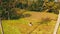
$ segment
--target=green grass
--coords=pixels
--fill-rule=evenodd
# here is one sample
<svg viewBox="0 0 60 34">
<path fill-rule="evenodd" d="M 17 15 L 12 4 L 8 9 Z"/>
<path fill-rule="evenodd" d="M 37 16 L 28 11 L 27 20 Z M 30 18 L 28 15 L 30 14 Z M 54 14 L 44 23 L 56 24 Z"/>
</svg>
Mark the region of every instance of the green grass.
<svg viewBox="0 0 60 34">
<path fill-rule="evenodd" d="M 37 22 L 41 22 L 41 19 L 38 18 L 38 19 L 35 19 L 34 16 L 33 17 L 30 17 L 31 19 L 28 19 L 28 18 L 26 19 L 26 18 L 22 18 L 17 20 L 2 20 L 3 28 L 4 28 L 4 34 L 27 34 L 28 32 L 32 31 L 31 34 L 36 34 L 37 33 L 37 34 L 52 34 L 53 31 L 53 28 L 55 24 L 56 23 L 57 15 L 56 14 L 49 13 L 48 14 L 46 13 L 46 15 L 45 15 L 45 13 L 41 13 L 41 14 L 44 14 L 44 15 L 41 16 L 37 16 L 41 18 L 42 17 L 45 18 L 45 17 L 47 15 L 48 17 L 50 17 L 50 19 L 55 18 L 49 22 L 48 22 L 48 25 L 47 24 L 40 24 L 39 27 L 36 28 L 34 31 L 32 31 L 36 27 L 36 25 L 38 25 L 38 23 Z M 33 23 L 33 26 L 32 26 L 31 27 L 28 25 L 30 22 L 31 21 Z M 27 13 L 33 14 L 34 13 L 35 16 L 35 12 L 26 12 Z M 51 16 L 48 15 L 51 15 Z M 38 12 L 37 12 L 38 13 Z M 39 13 L 40 14 L 40 13 Z M 37 15 L 38 15 L 38 14 Z M 52 15 L 51 15 L 52 14 Z M 55 20 L 55 21 L 54 20 Z M 39 29 L 40 29 L 40 30 Z"/>
<path fill-rule="evenodd" d="M 17 27 L 9 25 L 7 22 L 4 22 L 3 25 L 4 30 L 4 34 L 21 34 L 19 30 L 18 31 Z"/>
<path fill-rule="evenodd" d="M 60 26 L 59 26 L 57 34 L 60 34 Z"/>
<path fill-rule="evenodd" d="M 4 33 L 7 34 L 21 34 L 21 32 L 19 31 L 17 26 L 14 26 L 14 24 L 18 25 L 19 24 L 17 23 L 22 24 L 20 23 L 25 24 L 28 22 L 24 20 L 3 20 L 2 23 L 3 23 Z"/>
<path fill-rule="evenodd" d="M 18 23 L 27 24 L 28 22 L 28 21 L 23 19 L 19 19 L 17 20 L 4 20 L 1 22 L 6 23 L 6 22 L 9 23 Z"/>
<path fill-rule="evenodd" d="M 4 26 L 3 25 L 4 29 L 4 34 L 21 34 L 19 30 L 18 31 L 17 27 L 9 25 L 7 23 L 3 24 Z"/>
<path fill-rule="evenodd" d="M 22 19 L 14 20 L 2 20 L 3 27 L 4 29 L 4 33 L 7 34 L 21 34 L 21 33 L 18 27 L 14 25 L 16 25 L 20 24 L 18 25 L 23 24 L 28 25 L 29 21 L 24 19 L 25 18 L 20 18 Z M 34 21 L 33 20 L 33 22 L 34 22 Z"/>
</svg>

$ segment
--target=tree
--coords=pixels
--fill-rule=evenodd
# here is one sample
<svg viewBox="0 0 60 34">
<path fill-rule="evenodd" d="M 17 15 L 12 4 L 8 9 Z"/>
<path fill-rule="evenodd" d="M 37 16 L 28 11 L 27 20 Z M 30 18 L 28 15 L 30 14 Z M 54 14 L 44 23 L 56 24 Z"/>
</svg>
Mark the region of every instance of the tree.
<svg viewBox="0 0 60 34">
<path fill-rule="evenodd" d="M 19 1 L 17 0 L 2 0 L 2 5 L 1 3 L 2 11 L 2 16 L 3 18 L 1 19 L 11 19 L 11 16 L 13 15 L 14 16 L 15 14 L 15 18 L 18 17 L 15 13 L 14 15 L 15 12 L 10 10 L 14 9 L 12 8 L 17 8 L 16 5 Z M 11 15 L 12 12 L 13 14 Z"/>
<path fill-rule="evenodd" d="M 43 0 L 39 0 L 31 2 L 32 4 L 28 6 L 29 8 L 28 9 L 32 11 L 42 11 L 43 9 L 43 2 L 44 4 Z"/>
<path fill-rule="evenodd" d="M 12 4 L 11 6 L 12 0 L 2 0 L 2 2 L 1 6 L 4 11 L 2 13 L 2 17 L 6 18 L 5 17 L 7 18 L 5 19 L 11 19 L 9 17 L 9 13 L 11 9 L 13 6 Z"/>
</svg>

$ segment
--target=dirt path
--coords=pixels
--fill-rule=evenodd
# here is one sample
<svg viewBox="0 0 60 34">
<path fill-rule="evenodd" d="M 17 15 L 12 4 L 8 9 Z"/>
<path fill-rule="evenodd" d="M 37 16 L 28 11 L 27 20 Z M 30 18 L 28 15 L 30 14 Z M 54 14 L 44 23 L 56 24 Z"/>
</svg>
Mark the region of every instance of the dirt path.
<svg viewBox="0 0 60 34">
<path fill-rule="evenodd" d="M 0 25 L 1 33 L 4 34 L 3 26 L 2 25 L 1 18 L 0 21 Z"/>
<path fill-rule="evenodd" d="M 60 20 L 60 10 L 59 12 L 58 19 L 56 24 L 54 30 L 53 34 L 57 34 L 58 28 L 59 28 Z"/>
</svg>

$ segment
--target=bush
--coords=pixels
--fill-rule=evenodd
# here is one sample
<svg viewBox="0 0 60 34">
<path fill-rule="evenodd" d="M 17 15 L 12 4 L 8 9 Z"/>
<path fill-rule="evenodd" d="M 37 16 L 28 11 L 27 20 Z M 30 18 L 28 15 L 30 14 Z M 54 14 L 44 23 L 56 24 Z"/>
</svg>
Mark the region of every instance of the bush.
<svg viewBox="0 0 60 34">
<path fill-rule="evenodd" d="M 42 11 L 43 10 L 43 6 L 42 8 L 44 2 L 42 1 L 38 2 L 35 2 L 30 5 L 28 9 L 32 11 Z"/>
<path fill-rule="evenodd" d="M 39 24 L 47 24 L 48 26 L 48 23 L 52 20 L 48 17 L 44 17 L 46 18 L 42 18 L 40 22 L 37 23 Z"/>
<path fill-rule="evenodd" d="M 26 11 L 22 11 L 18 8 L 13 8 L 11 11 L 10 15 L 10 19 L 19 19 L 22 15 L 23 17 L 23 13 Z"/>
<path fill-rule="evenodd" d="M 48 11 L 48 12 L 52 12 L 56 14 L 60 13 L 58 11 L 59 7 L 58 9 L 59 5 L 54 2 L 47 2 L 46 4 L 45 2 L 44 8 L 43 6 L 44 10 L 50 9 Z"/>
<path fill-rule="evenodd" d="M 24 11 L 22 11 L 18 8 L 13 8 L 9 11 L 2 11 L 2 19 L 18 19 L 23 15 Z"/>
</svg>

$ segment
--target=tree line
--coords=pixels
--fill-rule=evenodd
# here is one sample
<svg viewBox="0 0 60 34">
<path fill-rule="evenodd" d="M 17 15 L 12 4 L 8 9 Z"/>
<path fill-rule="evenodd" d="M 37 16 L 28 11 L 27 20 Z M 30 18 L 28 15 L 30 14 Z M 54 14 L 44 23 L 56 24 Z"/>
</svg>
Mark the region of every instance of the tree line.
<svg viewBox="0 0 60 34">
<path fill-rule="evenodd" d="M 58 3 L 57 5 L 54 1 L 55 0 L 48 0 L 50 1 L 44 0 L 46 1 L 42 0 L 33 1 L 23 0 L 0 0 L 0 14 L 2 19 L 18 19 L 19 18 L 23 15 L 24 11 L 20 11 L 20 9 L 23 9 L 33 11 L 37 11 L 41 12 L 41 11 L 49 9 L 48 12 L 52 12 L 58 13 Z M 18 14 L 19 11 L 20 14 Z M 56 12 L 56 11 L 57 11 L 57 12 Z"/>
</svg>

